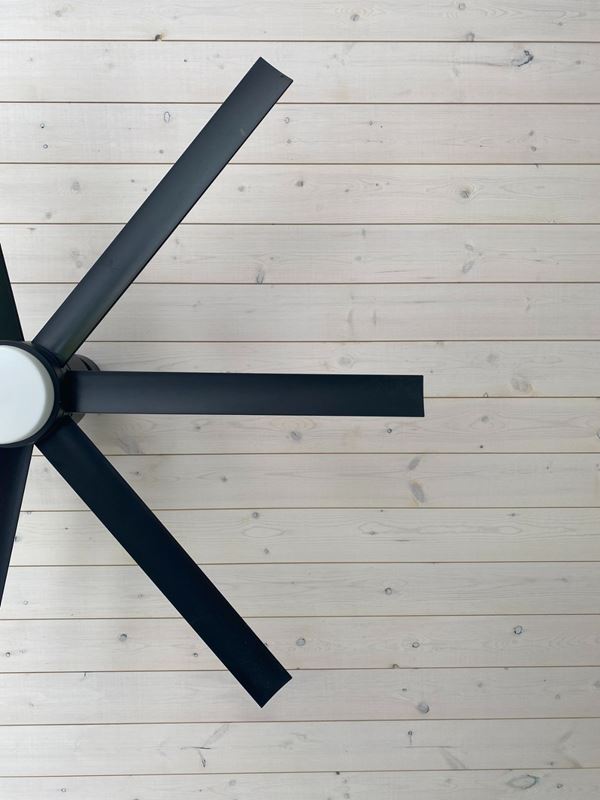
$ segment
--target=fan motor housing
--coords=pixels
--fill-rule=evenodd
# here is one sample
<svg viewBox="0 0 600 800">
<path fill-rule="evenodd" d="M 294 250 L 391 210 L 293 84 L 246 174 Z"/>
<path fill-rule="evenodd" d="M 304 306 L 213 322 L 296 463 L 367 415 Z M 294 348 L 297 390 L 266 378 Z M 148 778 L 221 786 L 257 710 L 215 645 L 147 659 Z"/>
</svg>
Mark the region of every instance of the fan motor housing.
<svg viewBox="0 0 600 800">
<path fill-rule="evenodd" d="M 60 402 L 60 382 L 65 372 L 71 370 L 99 370 L 90 359 L 77 355 L 72 358 L 65 367 L 61 367 L 52 356 L 30 342 L 0 341 L 0 447 L 19 447 L 34 443 L 47 433 L 59 418 L 65 415 Z"/>
</svg>

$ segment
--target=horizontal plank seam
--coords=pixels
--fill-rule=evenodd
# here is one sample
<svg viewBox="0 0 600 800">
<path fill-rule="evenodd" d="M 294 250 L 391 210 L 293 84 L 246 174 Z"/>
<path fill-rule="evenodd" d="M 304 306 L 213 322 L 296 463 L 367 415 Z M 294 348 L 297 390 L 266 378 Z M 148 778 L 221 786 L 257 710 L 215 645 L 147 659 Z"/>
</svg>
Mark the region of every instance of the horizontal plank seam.
<svg viewBox="0 0 600 800">
<path fill-rule="evenodd" d="M 399 770 L 395 769 L 381 770 L 323 770 L 272 772 L 261 771 L 251 772 L 194 772 L 190 773 L 180 772 L 158 773 L 79 773 L 40 775 L 24 775 L 0 774 L 0 779 L 21 780 L 74 778 L 72 779 L 92 778 L 163 777 L 194 777 L 205 776 L 211 778 L 220 776 L 245 775 L 308 775 L 315 774 L 334 775 L 367 774 L 409 774 L 446 773 L 451 772 L 456 774 L 456 770 L 437 768 L 431 769 L 417 769 Z M 588 771 L 600 771 L 599 767 L 552 767 L 543 765 L 537 767 L 503 768 L 478 768 L 460 769 L 461 774 L 473 772 L 478 773 L 507 773 L 539 770 L 555 772 Z M 338 725 L 344 721 L 336 721 Z M 147 723 L 136 723 L 142 725 Z"/>
<path fill-rule="evenodd" d="M 521 616 L 534 617 L 600 617 L 600 609 L 597 611 L 579 612 L 542 612 L 518 611 L 511 615 L 504 612 L 492 612 L 464 614 L 457 613 L 441 614 L 424 613 L 420 614 L 385 614 L 381 613 L 373 614 L 353 614 L 350 619 L 370 619 L 374 618 L 382 620 L 401 618 L 406 619 L 457 617 L 466 618 L 511 617 Z M 108 620 L 112 621 L 125 620 L 182 620 L 180 616 L 174 615 L 168 616 L 158 616 L 122 617 L 118 616 L 104 617 L 100 616 L 92 617 L 49 617 L 45 616 L 15 617 L 4 616 L 0 618 L 0 622 L 19 622 L 76 621 Z M 271 615 L 265 615 L 243 616 L 246 620 L 269 619 L 285 620 L 290 619 L 349 619 L 348 614 L 311 614 L 291 615 L 287 614 L 278 617 Z"/>
<path fill-rule="evenodd" d="M 195 561 L 199 565 L 207 567 L 212 566 L 232 566 L 241 567 L 254 565 L 269 567 L 292 565 L 306 566 L 329 565 L 350 566 L 354 565 L 409 564 L 415 565 L 424 564 L 434 564 L 438 565 L 453 564 L 544 564 L 593 564 L 600 563 L 600 559 L 504 559 L 496 560 L 490 559 L 454 560 L 448 561 L 439 559 L 399 560 L 372 560 L 342 561 L 328 560 L 306 561 L 291 560 L 281 561 Z M 34 562 L 30 564 L 11 564 L 10 570 L 38 568 L 50 569 L 81 568 L 130 568 L 136 566 L 136 562 L 130 562 L 43 564 Z"/>
<path fill-rule="evenodd" d="M 467 221 L 455 222 L 451 221 L 435 222 L 363 222 L 359 221 L 341 222 L 240 222 L 233 219 L 227 222 L 194 222 L 182 221 L 181 225 L 213 227 L 218 226 L 227 227 L 238 226 L 271 228 L 276 227 L 415 227 L 447 227 L 451 226 L 462 227 L 550 227 L 556 228 L 577 227 L 600 227 L 600 219 L 595 222 L 530 222 L 501 222 L 492 220 L 483 222 Z M 70 221 L 57 222 L 0 220 L 0 225 L 5 226 L 35 228 L 41 227 L 88 226 L 107 226 L 114 227 L 121 226 L 129 220 L 111 221 L 88 221 L 84 222 Z"/>
<path fill-rule="evenodd" d="M 472 106 L 554 106 L 558 107 L 567 106 L 600 106 L 600 101 L 591 100 L 587 101 L 551 101 L 547 100 L 538 102 L 513 100 L 509 101 L 418 101 L 412 100 L 398 101 L 287 101 L 280 100 L 277 105 L 296 106 L 372 106 L 377 105 L 406 107 L 411 106 L 444 106 L 448 105 L 465 107 Z M 104 105 L 161 106 L 167 103 L 173 106 L 211 106 L 220 105 L 222 101 L 198 100 L 191 101 L 175 100 L 143 100 L 139 101 L 131 100 L 46 100 L 42 99 L 30 100 L 0 99 L 0 105 L 21 105 L 26 104 L 31 106 L 42 105 Z"/>
<path fill-rule="evenodd" d="M 185 286 L 215 286 L 227 288 L 233 286 L 260 286 L 299 287 L 310 286 L 316 289 L 325 286 L 369 286 L 374 288 L 382 286 L 415 286 L 426 287 L 442 285 L 457 286 L 501 286 L 505 285 L 528 286 L 534 286 L 561 285 L 565 286 L 582 285 L 599 285 L 600 281 L 590 280 L 541 280 L 537 281 L 495 280 L 488 281 L 463 279 L 451 280 L 419 281 L 359 281 L 285 282 L 265 280 L 258 284 L 255 280 L 237 281 L 150 281 L 142 279 L 135 286 L 168 286 L 172 287 Z M 79 282 L 67 281 L 13 280 L 11 286 L 61 286 L 74 287 Z M 590 260 L 598 256 L 589 255 Z M 343 340 L 354 344 L 354 340 Z"/>
<path fill-rule="evenodd" d="M 304 38 L 252 38 L 248 39 L 228 38 L 185 38 L 167 37 L 162 35 L 158 41 L 155 37 L 121 38 L 83 38 L 79 37 L 17 38 L 0 38 L 0 43 L 14 42 L 19 43 L 24 42 L 77 43 L 81 44 L 94 43 L 145 43 L 157 46 L 173 43 L 214 43 L 218 44 L 237 43 L 254 43 L 273 44 L 280 43 L 365 44 L 403 44 L 408 43 L 431 44 L 459 44 L 472 45 L 503 44 L 584 44 L 591 45 L 600 44 L 600 39 L 541 39 L 531 38 L 521 39 L 511 38 L 497 39 L 479 38 L 475 40 L 464 38 L 447 38 L 425 39 L 421 38 L 401 39 L 394 38 L 390 39 L 328 38 L 324 39 Z"/>
<path fill-rule="evenodd" d="M 353 450 L 331 451 L 319 450 L 285 451 L 278 450 L 268 451 L 245 450 L 241 451 L 203 451 L 163 452 L 147 451 L 143 453 L 134 453 L 112 452 L 106 448 L 103 453 L 113 458 L 173 458 L 190 457 L 197 458 L 204 457 L 208 458 L 226 456 L 230 457 L 243 456 L 254 456 L 258 457 L 269 456 L 299 458 L 307 456 L 366 456 L 381 455 L 390 456 L 415 454 L 414 449 L 406 450 Z M 579 455 L 597 455 L 599 450 L 545 450 L 541 451 L 529 450 L 492 451 L 477 449 L 472 450 L 459 450 L 455 451 L 443 450 L 438 451 L 428 450 L 419 450 L 417 455 L 428 456 L 455 456 L 476 455 L 480 456 L 537 455 L 546 456 L 556 455 L 560 456 Z M 168 416 L 170 415 L 134 414 L 121 414 L 115 413 L 114 416 Z M 318 415 L 289 414 L 285 417 L 317 417 Z M 169 416 L 207 416 L 199 413 L 190 415 L 180 415 L 174 414 Z M 43 458 L 42 453 L 35 453 L 32 458 Z M 403 420 L 408 418 L 398 416 L 392 418 Z M 589 434 L 591 439 L 597 438 L 595 434 Z M 482 398 L 483 402 L 494 398 Z M 99 416 L 110 416 L 105 413 L 100 413 Z M 270 415 L 263 414 L 258 417 L 263 418 Z M 545 398 L 526 398 L 532 400 Z"/>
<path fill-rule="evenodd" d="M 547 166 L 600 166 L 600 161 L 545 161 L 538 158 L 536 161 L 445 161 L 320 161 L 234 161 L 231 166 L 274 166 L 293 167 L 312 166 L 316 167 L 329 166 L 362 166 L 366 167 L 383 166 L 420 166 L 424 167 L 435 166 L 475 166 L 479 167 L 492 166 L 523 166 L 536 167 L 540 165 Z M 155 166 L 167 167 L 173 165 L 173 161 L 10 161 L 0 161 L 0 166 L 12 165 L 23 166 Z"/>
<path fill-rule="evenodd" d="M 318 720 L 307 718 L 303 719 L 277 720 L 241 720 L 217 718 L 208 721 L 202 720 L 187 722 L 178 721 L 160 722 L 133 722 L 59 723 L 0 723 L 0 729 L 9 728 L 25 728 L 68 727 L 72 728 L 91 727 L 123 727 L 149 725 L 163 725 L 168 726 L 209 724 L 213 722 L 235 725 L 280 725 L 289 722 L 308 722 L 326 725 L 369 722 L 386 724 L 393 723 L 402 723 L 418 720 L 425 725 L 434 726 L 440 722 L 497 721 L 501 722 L 520 721 L 524 719 L 535 721 L 589 721 L 600 720 L 598 716 L 570 716 L 560 717 L 461 717 L 426 719 L 422 717 L 377 719 L 373 718 L 336 719 Z"/>
<path fill-rule="evenodd" d="M 510 100 L 491 103 L 487 101 L 409 101 L 405 102 L 393 101 L 319 101 L 279 101 L 278 106 L 295 106 L 299 105 L 322 106 L 328 105 L 361 106 L 371 106 L 375 104 L 382 106 L 419 106 L 423 105 L 432 106 L 465 106 L 469 105 L 494 106 L 509 106 L 516 105 L 536 107 L 550 105 L 573 106 L 586 106 L 597 105 L 599 101 L 592 99 L 585 99 L 580 101 L 560 101 L 556 100 L 532 101 L 520 101 Z M 44 100 L 14 99 L 0 100 L 0 106 L 4 104 L 43 105 L 58 104 L 65 105 L 85 103 L 89 105 L 146 105 L 150 103 L 159 104 L 168 103 L 174 105 L 220 105 L 225 98 L 201 101 L 186 101 L 178 99 L 166 99 L 161 101 L 103 100 L 75 100 L 63 98 Z"/>
<path fill-rule="evenodd" d="M 387 505 L 383 508 L 390 510 L 400 510 L 411 509 L 416 511 L 421 509 L 477 511 L 486 510 L 504 510 L 513 509 L 514 505 L 496 506 L 444 506 L 440 505 L 432 506 L 395 506 Z M 363 510 L 368 511 L 381 509 L 382 505 L 366 506 L 362 505 L 358 506 L 347 505 L 341 506 L 267 506 L 263 505 L 254 507 L 258 510 L 269 511 L 280 511 L 292 509 L 333 510 Z M 248 506 L 214 506 L 192 507 L 169 507 L 151 506 L 152 510 L 156 512 L 197 511 L 237 511 L 244 510 Z M 67 508 L 58 509 L 32 508 L 23 508 L 23 514 L 36 513 L 60 513 L 78 511 L 85 511 L 85 509 Z M 600 506 L 579 506 L 554 505 L 550 506 L 543 506 L 544 509 L 597 510 Z M 541 506 L 522 506 L 523 511 L 538 508 Z M 502 455 L 511 455 L 509 452 Z M 125 456 L 114 456 L 120 458 Z M 587 455 L 596 455 L 592 453 Z"/>
<path fill-rule="evenodd" d="M 255 280 L 230 282 L 224 281 L 145 281 L 136 284 L 136 286 L 168 285 L 173 287 L 184 286 L 216 286 L 226 288 L 232 286 L 279 286 L 284 287 L 311 286 L 317 288 L 330 285 L 335 286 L 353 287 L 357 285 L 365 285 L 374 287 L 385 286 L 393 286 L 428 287 L 437 285 L 466 286 L 477 285 L 495 287 L 495 286 L 512 285 L 534 287 L 549 285 L 563 285 L 568 287 L 574 285 L 600 285 L 600 280 L 541 280 L 537 281 L 529 280 L 520 281 L 514 280 L 504 280 L 474 281 L 464 279 L 460 280 L 410 281 L 329 281 L 325 282 L 303 281 L 284 282 L 270 281 L 265 281 L 259 284 Z M 47 285 L 72 287 L 78 285 L 78 281 L 23 281 L 13 280 L 10 285 L 37 286 Z M 595 259 L 598 255 L 589 254 L 590 260 Z M 343 340 L 352 343 L 356 340 Z"/>
<path fill-rule="evenodd" d="M 178 509 L 174 511 L 190 512 L 217 511 L 233 511 L 238 512 L 243 511 L 266 510 L 265 506 L 246 506 L 233 509 L 227 507 L 206 509 L 203 507 Z M 41 514 L 63 513 L 67 511 L 71 514 L 92 514 L 90 510 L 85 508 L 77 509 L 45 509 L 32 511 L 28 510 L 20 512 L 25 516 Z M 324 511 L 345 510 L 346 506 L 336 507 L 320 507 L 298 506 L 287 506 L 283 507 L 276 507 L 276 510 L 297 511 L 303 512 L 308 511 Z M 508 507 L 499 507 L 504 510 L 525 511 L 523 512 L 544 511 L 548 508 L 544 505 L 536 506 L 519 506 L 515 505 Z M 355 506 L 352 510 L 372 511 L 374 507 L 385 512 L 389 507 L 384 505 L 374 506 Z M 493 507 L 453 507 L 448 508 L 470 512 L 475 512 L 479 510 Z M 564 506 L 570 510 L 575 510 L 579 509 L 597 511 L 597 506 Z M 423 510 L 422 507 L 405 507 L 405 511 L 417 512 Z M 510 455 L 510 453 L 503 453 L 503 455 Z"/>
<path fill-rule="evenodd" d="M 295 717 L 282 720 L 251 720 L 225 719 L 221 717 L 213 717 L 206 719 L 179 721 L 122 722 L 48 723 L 0 723 L 0 729 L 21 728 L 46 728 L 50 727 L 69 728 L 127 727 L 147 725 L 164 726 L 218 724 L 227 724 L 236 726 L 247 725 L 281 725 L 289 722 L 296 723 L 342 724 L 363 723 L 404 723 L 417 721 L 432 725 L 441 722 L 499 721 L 504 722 L 529 720 L 536 721 L 565 721 L 596 720 L 600 717 L 590 716 L 571 716 L 560 717 L 455 717 L 449 718 L 445 717 L 425 719 L 421 716 L 413 717 L 389 718 L 372 718 L 315 719 L 310 717 L 302 718 Z"/>
<path fill-rule="evenodd" d="M 591 664 L 570 664 L 558 665 L 554 664 L 500 665 L 487 665 L 479 666 L 475 665 L 445 666 L 435 665 L 370 667 L 289 667 L 288 671 L 292 673 L 319 672 L 384 672 L 402 670 L 411 672 L 441 670 L 471 671 L 494 670 L 505 672 L 509 671 L 542 669 L 546 670 L 563 669 L 582 670 L 600 667 L 600 663 Z M 228 671 L 224 667 L 220 669 L 203 668 L 153 669 L 112 669 L 18 670 L 12 671 L 0 670 L 0 675 L 48 675 L 81 674 L 91 675 L 98 674 L 131 674 L 209 673 L 222 674 Z"/>
<path fill-rule="evenodd" d="M 583 343 L 588 343 L 600 341 L 600 337 L 596 338 L 585 338 L 557 339 L 534 338 L 526 339 L 521 338 L 507 339 L 492 338 L 488 339 L 475 338 L 453 339 L 447 338 L 442 340 L 438 338 L 426 339 L 374 339 L 364 340 L 330 339 L 326 340 L 318 339 L 229 339 L 222 340 L 198 339 L 153 339 L 127 340 L 131 344 L 160 344 L 164 345 L 179 344 L 262 344 L 266 345 L 273 344 L 349 344 L 347 345 L 386 343 L 390 344 L 399 343 L 413 344 L 422 343 L 437 343 L 441 341 L 448 343 L 463 343 L 474 342 L 481 343 L 538 342 Z M 85 343 L 94 344 L 106 343 L 115 344 L 123 344 L 126 340 L 116 339 L 92 338 Z"/>
</svg>

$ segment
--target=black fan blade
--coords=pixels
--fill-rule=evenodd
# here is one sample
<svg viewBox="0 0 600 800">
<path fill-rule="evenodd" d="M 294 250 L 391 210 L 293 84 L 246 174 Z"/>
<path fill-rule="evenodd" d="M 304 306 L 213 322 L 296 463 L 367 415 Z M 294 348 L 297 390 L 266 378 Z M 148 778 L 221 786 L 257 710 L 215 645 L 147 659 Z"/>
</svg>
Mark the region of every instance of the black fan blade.
<svg viewBox="0 0 600 800">
<path fill-rule="evenodd" d="M 259 59 L 110 245 L 34 339 L 35 343 L 55 354 L 62 364 L 66 363 L 104 317 L 199 199 L 293 81 L 263 60 Z"/>
<path fill-rule="evenodd" d="M 24 492 L 32 453 L 32 446 L 16 448 L 0 448 L 0 603 L 2 598 L 8 570 Z"/>
<path fill-rule="evenodd" d="M 23 334 L 6 265 L 1 247 L 0 248 L 0 340 L 11 341 L 23 341 Z"/>
<path fill-rule="evenodd" d="M 94 413 L 207 414 L 361 416 L 423 416 L 423 377 L 418 375 L 400 376 L 282 374 L 104 372 L 74 371 L 66 374 L 61 388 L 62 406 L 69 412 Z"/>
<path fill-rule="evenodd" d="M 36 445 L 98 518 L 107 528 L 260 706 L 264 704 L 292 678 L 214 585 L 91 441 L 70 418 L 66 418 Z"/>
</svg>

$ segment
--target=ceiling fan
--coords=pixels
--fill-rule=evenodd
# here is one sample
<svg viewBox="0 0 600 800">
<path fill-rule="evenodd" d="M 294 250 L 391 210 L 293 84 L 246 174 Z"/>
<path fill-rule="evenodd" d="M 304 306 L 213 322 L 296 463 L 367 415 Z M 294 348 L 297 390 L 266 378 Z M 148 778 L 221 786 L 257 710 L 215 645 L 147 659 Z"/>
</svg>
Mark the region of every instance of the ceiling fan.
<svg viewBox="0 0 600 800">
<path fill-rule="evenodd" d="M 89 359 L 76 352 L 291 84 L 291 80 L 262 59 L 258 60 L 93 266 L 31 342 L 25 342 L 4 259 L 0 249 L 0 600 L 3 593 L 34 443 L 67 482 L 261 707 L 292 678 L 182 547 L 77 425 L 84 413 L 219 414 L 362 416 L 423 416 L 423 376 L 315 375 L 198 373 L 103 372 Z"/>
</svg>

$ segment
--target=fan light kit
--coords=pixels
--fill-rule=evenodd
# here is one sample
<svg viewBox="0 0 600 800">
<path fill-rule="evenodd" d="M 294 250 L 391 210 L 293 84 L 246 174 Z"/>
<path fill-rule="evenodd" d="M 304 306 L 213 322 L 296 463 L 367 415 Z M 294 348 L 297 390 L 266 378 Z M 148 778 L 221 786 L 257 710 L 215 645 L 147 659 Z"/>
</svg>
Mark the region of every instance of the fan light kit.
<svg viewBox="0 0 600 800">
<path fill-rule="evenodd" d="M 4 261 L 0 250 L 0 600 L 3 592 L 34 444 L 261 707 L 292 677 L 77 424 L 85 413 L 221 414 L 359 416 L 423 416 L 423 376 L 317 375 L 198 373 L 103 372 L 92 361 L 76 352 L 291 84 L 291 80 L 260 58 L 31 343 L 25 342 Z"/>
</svg>

